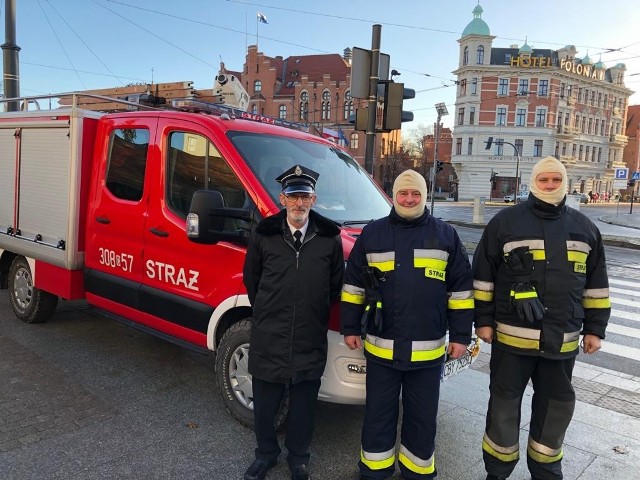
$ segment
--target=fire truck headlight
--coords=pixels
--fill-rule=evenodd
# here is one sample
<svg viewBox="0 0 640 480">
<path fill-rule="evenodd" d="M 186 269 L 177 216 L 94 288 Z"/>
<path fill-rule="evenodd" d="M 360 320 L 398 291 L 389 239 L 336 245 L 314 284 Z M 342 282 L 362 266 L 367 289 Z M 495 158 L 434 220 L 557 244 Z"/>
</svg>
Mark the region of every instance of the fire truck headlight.
<svg viewBox="0 0 640 480">
<path fill-rule="evenodd" d="M 186 220 L 186 229 L 187 237 L 194 238 L 199 238 L 199 218 L 197 214 L 193 213 L 188 213 Z"/>
</svg>

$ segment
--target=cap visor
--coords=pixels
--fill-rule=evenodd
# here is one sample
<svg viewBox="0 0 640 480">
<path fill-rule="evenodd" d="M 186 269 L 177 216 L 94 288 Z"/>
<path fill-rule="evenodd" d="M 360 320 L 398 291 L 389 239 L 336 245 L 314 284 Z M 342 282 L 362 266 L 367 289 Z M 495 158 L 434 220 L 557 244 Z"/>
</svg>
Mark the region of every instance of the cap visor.
<svg viewBox="0 0 640 480">
<path fill-rule="evenodd" d="M 294 185 L 289 185 L 285 187 L 282 191 L 282 193 L 286 194 L 299 193 L 314 193 L 314 189 L 309 185 L 305 184 L 292 184 Z"/>
</svg>

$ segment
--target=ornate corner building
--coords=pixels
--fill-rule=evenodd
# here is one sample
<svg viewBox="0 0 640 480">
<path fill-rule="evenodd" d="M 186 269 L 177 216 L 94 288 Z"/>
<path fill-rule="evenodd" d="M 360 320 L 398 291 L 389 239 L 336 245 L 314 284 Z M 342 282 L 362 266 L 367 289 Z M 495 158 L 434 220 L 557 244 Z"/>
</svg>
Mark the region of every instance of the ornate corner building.
<svg viewBox="0 0 640 480">
<path fill-rule="evenodd" d="M 492 46 L 494 39 L 486 22 L 481 17 L 484 9 L 478 4 L 473 11 L 473 19 L 465 28 L 460 39 L 458 68 L 453 72 L 458 78 L 451 161 L 457 173 L 460 199 L 499 197 L 515 192 L 517 170 L 521 192 L 527 190 L 532 166 L 544 156 L 556 156 L 567 168 L 569 192 L 616 192 L 613 186 L 614 169 L 624 167 L 623 153 L 628 141 L 626 131 L 628 99 L 634 92 L 624 85 L 626 67 L 621 63 L 609 68 L 600 60 L 594 63 L 587 53 L 582 59 L 578 57 L 576 48 L 572 44 L 557 50 L 531 48 L 527 43 L 501 48 Z M 489 137 L 493 137 L 493 145 L 488 151 L 484 148 Z"/>
</svg>

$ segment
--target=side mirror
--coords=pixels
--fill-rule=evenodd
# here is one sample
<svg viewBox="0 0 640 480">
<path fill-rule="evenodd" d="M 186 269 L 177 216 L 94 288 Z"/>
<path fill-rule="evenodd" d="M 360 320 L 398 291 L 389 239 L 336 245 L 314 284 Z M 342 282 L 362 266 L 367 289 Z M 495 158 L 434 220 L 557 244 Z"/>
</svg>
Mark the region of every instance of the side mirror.
<svg viewBox="0 0 640 480">
<path fill-rule="evenodd" d="M 228 228 L 229 220 L 237 220 L 251 222 L 252 218 L 250 209 L 242 208 L 225 208 L 222 194 L 215 190 L 200 190 L 194 192 L 186 222 L 186 234 L 189 239 L 197 243 L 212 244 L 222 241 L 228 241 L 234 243 L 247 243 L 246 231 Z"/>
</svg>

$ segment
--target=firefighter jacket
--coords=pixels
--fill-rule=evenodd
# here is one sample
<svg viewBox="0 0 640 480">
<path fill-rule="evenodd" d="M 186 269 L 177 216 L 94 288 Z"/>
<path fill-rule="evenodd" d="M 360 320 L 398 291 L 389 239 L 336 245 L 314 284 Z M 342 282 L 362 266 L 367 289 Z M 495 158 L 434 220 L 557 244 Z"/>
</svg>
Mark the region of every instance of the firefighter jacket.
<svg viewBox="0 0 640 480">
<path fill-rule="evenodd" d="M 579 352 L 579 334 L 594 334 L 603 339 L 610 312 L 610 301 L 604 249 L 599 230 L 584 214 L 563 204 L 554 207 L 531 195 L 527 201 L 499 212 L 487 225 L 473 258 L 475 310 L 475 327 L 494 326 L 494 346 L 518 353 L 556 359 L 573 357 Z M 511 295 L 514 283 L 522 279 L 515 278 L 506 266 L 504 258 L 512 249 L 527 246 L 533 255 L 533 269 L 528 280 L 534 288 L 544 308 L 542 319 L 529 323 L 516 314 Z"/>
<path fill-rule="evenodd" d="M 275 383 L 286 383 L 320 379 L 324 371 L 327 352 L 327 334 L 331 303 L 339 297 L 343 280 L 344 260 L 339 228 L 332 222 L 313 211 L 310 212 L 308 229 L 298 253 L 293 246 L 294 241 L 286 220 L 286 209 L 261 221 L 251 236 L 245 261 L 243 279 L 253 310 L 250 341 L 249 372 L 262 380 Z"/>
<path fill-rule="evenodd" d="M 348 260 L 341 300 L 341 334 L 346 335 L 361 335 L 361 318 L 367 302 L 362 273 L 363 266 L 377 267 L 383 274 L 379 284 L 378 307 L 382 309 L 382 324 L 379 330 L 368 328 L 364 344 L 365 355 L 368 360 L 374 360 L 403 370 L 441 364 L 445 357 L 446 333 L 449 329 L 449 341 L 464 344 L 470 344 L 474 307 L 471 271 L 467 253 L 456 232 L 451 226 L 431 216 L 426 208 L 423 215 L 411 221 L 398 216 L 393 208 L 388 216 L 368 224 L 357 239 Z"/>
</svg>

